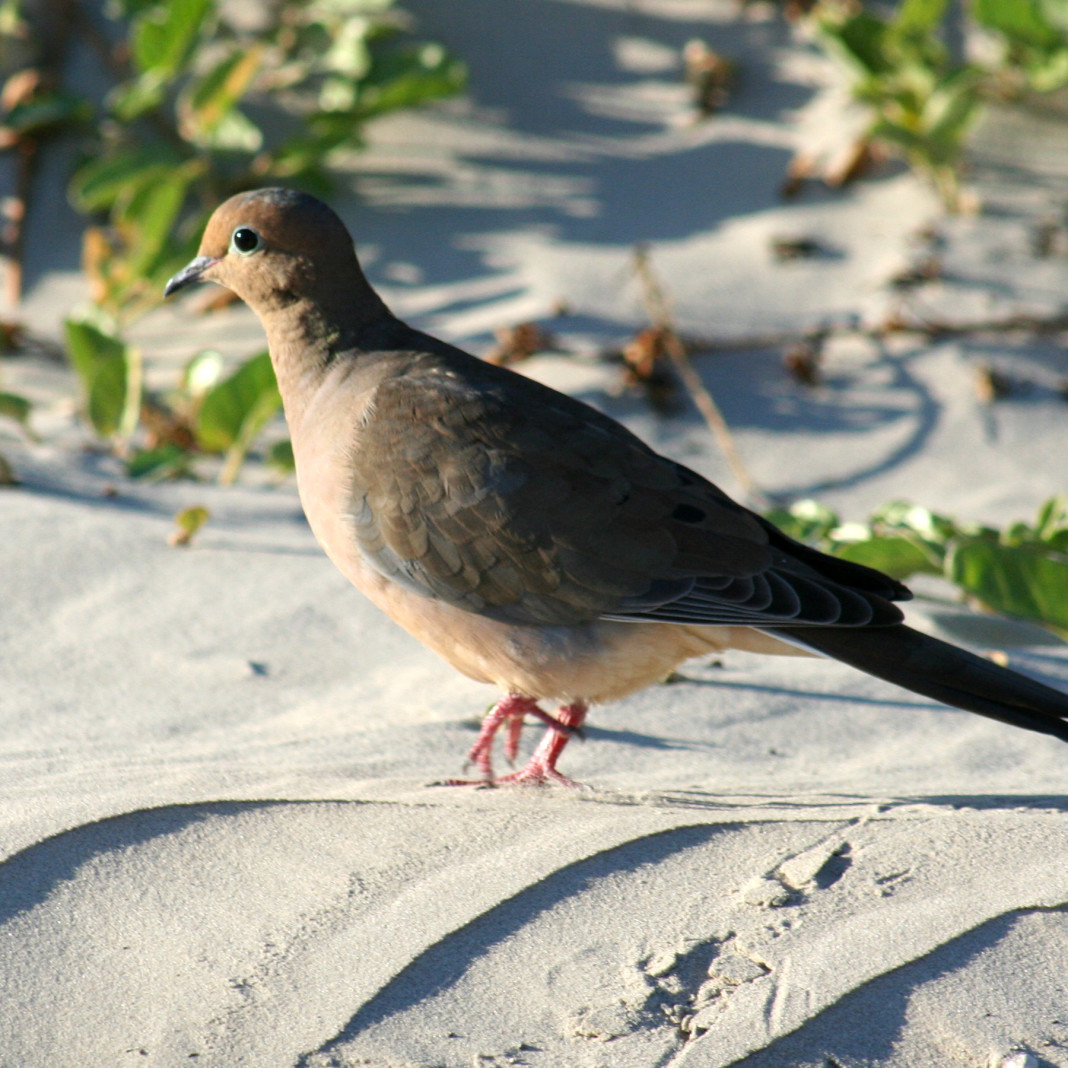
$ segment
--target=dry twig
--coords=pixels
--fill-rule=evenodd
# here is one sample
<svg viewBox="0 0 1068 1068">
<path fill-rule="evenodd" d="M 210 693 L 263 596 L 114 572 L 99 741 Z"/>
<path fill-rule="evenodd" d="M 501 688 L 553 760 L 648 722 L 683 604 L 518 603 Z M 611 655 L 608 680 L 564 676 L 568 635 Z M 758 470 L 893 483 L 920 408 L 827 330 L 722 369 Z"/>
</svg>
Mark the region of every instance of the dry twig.
<svg viewBox="0 0 1068 1068">
<path fill-rule="evenodd" d="M 635 248 L 635 269 L 642 286 L 644 302 L 653 326 L 661 332 L 663 344 L 679 375 L 713 434 L 737 481 L 749 498 L 761 502 L 765 497 L 750 474 L 741 457 L 728 426 L 717 404 L 693 367 L 685 345 L 672 324 L 667 300 L 652 267 L 647 249 L 641 245 Z"/>
</svg>

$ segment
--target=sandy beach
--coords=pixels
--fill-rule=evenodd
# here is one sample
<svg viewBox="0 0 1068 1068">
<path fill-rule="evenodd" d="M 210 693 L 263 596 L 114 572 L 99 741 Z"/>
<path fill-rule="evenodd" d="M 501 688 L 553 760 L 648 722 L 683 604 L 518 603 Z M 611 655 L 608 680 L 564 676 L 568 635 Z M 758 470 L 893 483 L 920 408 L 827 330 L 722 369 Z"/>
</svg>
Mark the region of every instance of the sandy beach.
<svg viewBox="0 0 1068 1068">
<path fill-rule="evenodd" d="M 734 654 L 688 664 L 677 679 L 592 711 L 585 740 L 568 745 L 560 768 L 585 788 L 479 790 L 438 785 L 458 772 L 494 691 L 459 676 L 368 604 L 324 558 L 302 516 L 294 482 L 250 461 L 237 484 L 132 481 L 78 418 L 74 374 L 43 350 L 0 358 L 0 387 L 33 399 L 36 442 L 0 419 L 0 447 L 21 483 L 0 489 L 0 1068 L 111 1068 L 122 1065 L 275 1068 L 1068 1068 L 1068 751 L 1061 742 L 940 706 L 828 660 Z M 757 485 L 772 500 L 816 497 L 853 521 L 900 497 L 964 519 L 1006 525 L 1066 488 L 1068 362 L 1059 338 L 1005 333 L 944 338 L 843 336 L 829 343 L 820 384 L 804 387 L 783 369 L 781 349 L 750 347 L 748 339 L 855 321 L 873 326 L 903 305 L 941 323 L 1055 314 L 1066 306 L 1068 259 L 1033 255 L 1033 227 L 1065 209 L 1068 127 L 1043 116 L 989 115 L 976 140 L 969 179 L 985 212 L 949 219 L 920 180 L 896 164 L 841 192 L 812 185 L 786 203 L 778 192 L 792 153 L 835 130 L 842 97 L 829 63 L 767 12 L 686 0 L 407 0 L 421 34 L 443 41 L 470 65 L 469 93 L 444 105 L 378 122 L 331 201 L 353 231 L 367 274 L 399 316 L 481 354 L 499 327 L 537 319 L 568 351 L 529 359 L 520 370 L 592 403 L 737 496 L 743 491 L 689 398 L 667 416 L 621 384 L 619 367 L 596 357 L 647 323 L 633 250 L 645 244 L 681 332 L 730 346 L 694 359 Z M 30 221 L 25 304 L 3 314 L 57 344 L 64 315 L 87 294 L 78 266 L 79 218 L 63 207 L 61 152 L 41 177 L 50 193 Z M 1068 645 L 1038 626 L 976 613 L 939 583 L 919 583 L 908 621 L 1068 691 Z M 236 359 L 263 347 L 259 325 L 243 305 L 201 317 L 185 299 L 159 308 L 135 328 L 153 381 L 163 382 L 205 345 Z M 678 52 L 695 35 L 737 60 L 742 76 L 723 114 L 694 122 Z M 904 298 L 891 281 L 918 258 L 935 227 L 943 276 Z M 167 545 L 176 511 L 203 504 L 212 516 L 188 550 Z M 983 364 L 1020 385 L 993 405 L 975 392 Z M 820 256 L 780 262 L 770 250 L 776 238 L 818 240 Z M 541 734 L 528 726 L 522 759 Z"/>
</svg>

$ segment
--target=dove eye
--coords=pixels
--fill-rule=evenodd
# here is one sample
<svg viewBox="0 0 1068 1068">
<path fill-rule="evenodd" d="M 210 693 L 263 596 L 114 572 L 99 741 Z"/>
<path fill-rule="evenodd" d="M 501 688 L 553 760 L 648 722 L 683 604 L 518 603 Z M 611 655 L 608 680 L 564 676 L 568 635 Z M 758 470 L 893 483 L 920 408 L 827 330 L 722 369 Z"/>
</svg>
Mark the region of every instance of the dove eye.
<svg viewBox="0 0 1068 1068">
<path fill-rule="evenodd" d="M 259 234 L 253 229 L 245 226 L 235 228 L 231 238 L 231 248 L 242 255 L 249 255 L 262 247 L 262 240 Z"/>
</svg>

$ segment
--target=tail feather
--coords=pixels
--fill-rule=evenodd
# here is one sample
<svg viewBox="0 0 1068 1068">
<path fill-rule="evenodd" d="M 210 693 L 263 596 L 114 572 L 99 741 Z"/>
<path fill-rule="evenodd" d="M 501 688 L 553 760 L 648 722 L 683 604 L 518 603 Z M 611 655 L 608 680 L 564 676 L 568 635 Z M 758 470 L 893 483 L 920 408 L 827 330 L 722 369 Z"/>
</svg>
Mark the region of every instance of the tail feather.
<svg viewBox="0 0 1068 1068">
<path fill-rule="evenodd" d="M 881 627 L 833 628 L 778 628 L 771 633 L 782 634 L 807 647 L 921 695 L 1019 727 L 1055 736 L 1068 743 L 1068 695 L 957 647 L 900 624 Z"/>
</svg>

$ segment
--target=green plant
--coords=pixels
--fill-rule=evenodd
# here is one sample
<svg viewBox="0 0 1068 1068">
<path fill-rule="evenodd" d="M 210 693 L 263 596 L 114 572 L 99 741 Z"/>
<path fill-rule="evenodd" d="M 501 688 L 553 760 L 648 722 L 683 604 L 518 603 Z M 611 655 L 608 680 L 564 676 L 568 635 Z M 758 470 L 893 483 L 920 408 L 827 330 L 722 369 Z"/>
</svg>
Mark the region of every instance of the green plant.
<svg viewBox="0 0 1068 1068">
<path fill-rule="evenodd" d="M 973 0 L 971 10 L 977 22 L 998 34 L 1001 40 L 1003 69 L 1006 73 L 1010 91 L 1020 91 L 1020 82 L 1038 92 L 1052 91 L 1068 84 L 1068 7 L 1060 0 Z"/>
<path fill-rule="evenodd" d="M 967 137 L 987 99 L 1019 94 L 1024 88 L 1043 93 L 1068 84 L 1068 9 L 1062 0 L 974 0 L 964 11 L 964 31 L 991 33 L 1000 43 L 1000 59 L 993 65 L 971 64 L 952 54 L 943 41 L 945 24 L 953 9 L 947 0 L 902 0 L 889 16 L 872 6 L 845 0 L 820 0 L 812 14 L 821 41 L 852 72 L 854 96 L 869 107 L 871 119 L 866 136 L 901 154 L 916 171 L 930 178 L 951 210 L 961 205 L 960 172 Z"/>
<path fill-rule="evenodd" d="M 977 115 L 979 70 L 955 61 L 936 33 L 946 12 L 947 0 L 904 0 L 891 17 L 881 17 L 870 10 L 831 0 L 826 0 L 816 8 L 815 22 L 825 42 L 854 73 L 853 94 L 870 107 L 873 116 L 867 136 L 897 148 L 914 168 L 930 177 L 947 204 L 954 207 L 959 201 L 959 163 L 966 132 Z"/>
<path fill-rule="evenodd" d="M 25 435 L 32 440 L 36 440 L 36 436 L 30 427 L 29 420 L 32 409 L 31 403 L 21 395 L 0 391 L 0 417 L 4 417 L 12 420 L 19 424 Z"/>
<path fill-rule="evenodd" d="M 169 398 L 143 396 L 140 353 L 122 338 L 128 324 L 161 301 L 164 282 L 192 257 L 210 211 L 231 193 L 257 185 L 292 184 L 322 191 L 339 152 L 360 147 L 364 124 L 387 111 L 411 107 L 457 92 L 464 83 L 464 67 L 436 43 L 411 43 L 402 32 L 407 22 L 391 0 L 294 0 L 250 9 L 257 25 L 249 27 L 250 10 L 212 0 L 111 0 L 109 31 L 93 30 L 86 9 L 75 5 L 79 22 L 104 54 L 115 81 L 93 126 L 95 137 L 71 180 L 68 194 L 75 207 L 95 220 L 85 233 L 83 262 L 90 280 L 94 308 L 71 316 L 66 329 L 72 362 L 82 382 L 88 418 L 98 434 L 125 444 L 133 437 L 146 399 L 170 431 L 131 458 L 131 473 L 159 475 L 187 472 L 190 450 L 227 453 L 223 478 L 233 478 L 253 438 L 280 405 L 266 356 L 254 356 L 202 395 L 186 383 Z M 104 44 L 117 30 L 124 39 L 115 47 Z"/>
<path fill-rule="evenodd" d="M 72 203 L 88 215 L 106 214 L 106 224 L 89 228 L 84 259 L 95 286 L 95 301 L 122 321 L 159 302 L 162 284 L 191 257 L 208 214 L 223 198 L 248 186 L 287 181 L 324 189 L 335 152 L 360 145 L 365 123 L 386 111 L 411 107 L 459 91 L 464 80 L 464 67 L 437 44 L 408 45 L 400 37 L 405 22 L 390 0 L 292 0 L 259 8 L 263 21 L 252 30 L 235 21 L 233 6 L 210 0 L 113 0 L 112 10 L 127 31 L 123 49 L 108 53 L 116 81 L 95 126 L 99 135 L 69 184 Z"/>
<path fill-rule="evenodd" d="M 179 511 L 174 517 L 176 526 L 168 538 L 168 543 L 173 547 L 187 547 L 191 545 L 194 538 L 210 517 L 210 513 L 208 509 L 202 506 L 190 506 Z"/>
<path fill-rule="evenodd" d="M 15 421 L 30 440 L 36 441 L 37 437 L 30 425 L 29 419 L 32 411 L 32 404 L 21 395 L 0 391 L 0 417 Z M 16 484 L 17 480 L 13 469 L 4 456 L 0 453 L 0 486 Z"/>
<path fill-rule="evenodd" d="M 892 502 L 875 511 L 866 523 L 841 523 L 837 514 L 814 501 L 803 500 L 766 516 L 793 537 L 841 557 L 876 568 L 902 580 L 920 572 L 941 576 L 957 586 L 967 598 L 987 609 L 1041 623 L 1068 639 L 1068 496 L 1046 500 L 1033 523 L 1017 522 L 1000 531 L 984 525 L 963 523 L 907 502 Z"/>
</svg>

